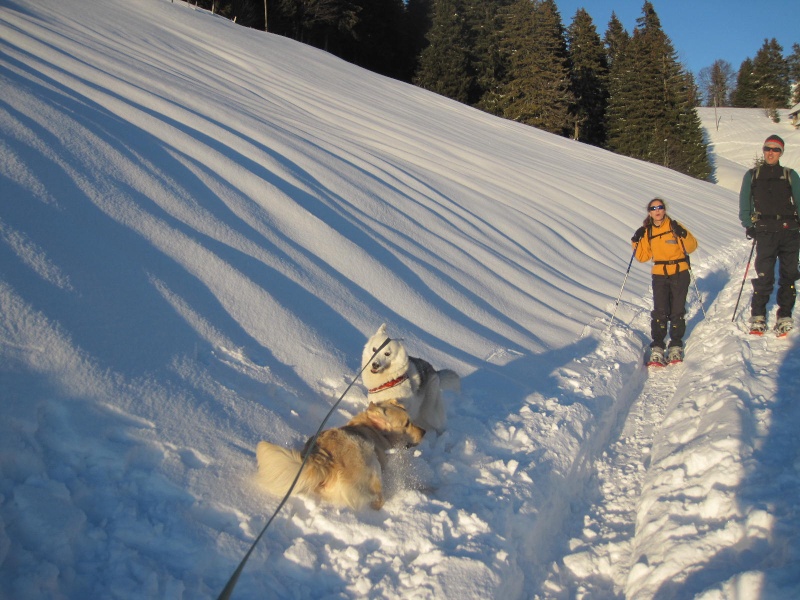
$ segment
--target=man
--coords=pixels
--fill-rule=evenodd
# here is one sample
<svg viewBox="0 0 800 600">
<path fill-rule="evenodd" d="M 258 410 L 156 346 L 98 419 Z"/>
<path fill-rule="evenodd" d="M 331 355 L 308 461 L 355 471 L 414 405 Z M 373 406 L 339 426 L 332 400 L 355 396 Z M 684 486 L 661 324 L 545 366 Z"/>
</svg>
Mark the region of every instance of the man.
<svg viewBox="0 0 800 600">
<path fill-rule="evenodd" d="M 777 300 L 778 307 L 774 329 L 777 335 L 786 335 L 793 327 L 792 313 L 796 297 L 795 282 L 798 278 L 798 253 L 800 249 L 800 225 L 798 221 L 797 203 L 800 198 L 800 176 L 793 170 L 780 166 L 780 158 L 784 150 L 784 142 L 778 135 L 770 135 L 763 144 L 763 163 L 746 173 L 741 186 L 739 202 L 739 217 L 748 238 L 755 240 L 756 252 L 755 268 L 757 277 L 752 280 L 753 290 L 750 321 L 752 334 L 761 335 L 766 331 L 767 304 L 774 286 L 776 260 L 779 264 L 779 274 Z"/>
</svg>

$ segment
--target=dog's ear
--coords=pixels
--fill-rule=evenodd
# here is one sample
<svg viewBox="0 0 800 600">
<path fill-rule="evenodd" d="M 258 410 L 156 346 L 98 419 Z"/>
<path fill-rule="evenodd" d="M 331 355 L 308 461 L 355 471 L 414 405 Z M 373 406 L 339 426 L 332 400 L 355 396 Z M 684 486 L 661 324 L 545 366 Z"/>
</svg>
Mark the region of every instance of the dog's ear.
<svg viewBox="0 0 800 600">
<path fill-rule="evenodd" d="M 367 416 L 370 423 L 377 429 L 381 431 L 386 431 L 391 430 L 392 426 L 388 419 L 386 417 L 386 408 L 371 401 L 367 412 Z"/>
<path fill-rule="evenodd" d="M 387 325 L 386 323 L 383 323 L 379 328 L 377 332 L 377 334 L 384 334 L 386 333 Z"/>
</svg>

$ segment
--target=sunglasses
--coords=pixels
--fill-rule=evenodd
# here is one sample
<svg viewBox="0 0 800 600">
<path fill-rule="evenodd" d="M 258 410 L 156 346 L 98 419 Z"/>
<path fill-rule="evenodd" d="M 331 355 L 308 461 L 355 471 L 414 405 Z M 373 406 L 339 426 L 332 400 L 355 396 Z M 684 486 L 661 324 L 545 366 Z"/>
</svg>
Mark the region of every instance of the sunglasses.
<svg viewBox="0 0 800 600">
<path fill-rule="evenodd" d="M 649 211 L 664 210 L 666 206 L 662 205 L 653 205 L 655 206 L 650 206 L 648 209 Z"/>
<path fill-rule="evenodd" d="M 769 152 L 773 152 L 782 153 L 782 149 L 775 147 L 764 146 L 762 149 L 764 153 Z"/>
</svg>

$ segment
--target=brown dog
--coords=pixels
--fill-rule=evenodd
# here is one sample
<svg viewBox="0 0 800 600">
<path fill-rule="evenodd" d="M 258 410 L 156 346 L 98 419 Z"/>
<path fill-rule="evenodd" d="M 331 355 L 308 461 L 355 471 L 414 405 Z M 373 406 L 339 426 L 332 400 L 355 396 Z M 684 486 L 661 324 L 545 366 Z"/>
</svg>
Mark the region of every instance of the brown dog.
<svg viewBox="0 0 800 600">
<path fill-rule="evenodd" d="M 382 474 L 387 462 L 386 453 L 391 448 L 415 446 L 422 440 L 426 430 L 412 424 L 404 407 L 392 399 L 378 403 L 370 403 L 366 411 L 358 414 L 343 427 L 323 431 L 317 438 L 293 491 L 316 496 L 331 503 L 359 510 L 367 504 L 377 511 L 384 505 Z M 284 496 L 294 480 L 313 438 L 308 440 L 302 452 L 284 448 L 262 440 L 257 446 L 258 480 L 272 495 Z"/>
</svg>

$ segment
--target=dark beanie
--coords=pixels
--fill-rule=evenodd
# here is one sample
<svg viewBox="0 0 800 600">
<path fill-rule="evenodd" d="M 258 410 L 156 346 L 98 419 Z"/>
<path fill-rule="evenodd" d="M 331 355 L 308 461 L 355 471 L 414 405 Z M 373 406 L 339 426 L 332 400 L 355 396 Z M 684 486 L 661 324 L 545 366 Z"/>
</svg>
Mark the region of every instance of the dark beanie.
<svg viewBox="0 0 800 600">
<path fill-rule="evenodd" d="M 784 150 L 784 142 L 782 138 L 777 135 L 772 134 L 774 135 L 771 135 L 766 139 L 764 143 L 766 144 L 770 142 L 774 142 L 775 144 L 779 145 L 782 151 Z"/>
</svg>

